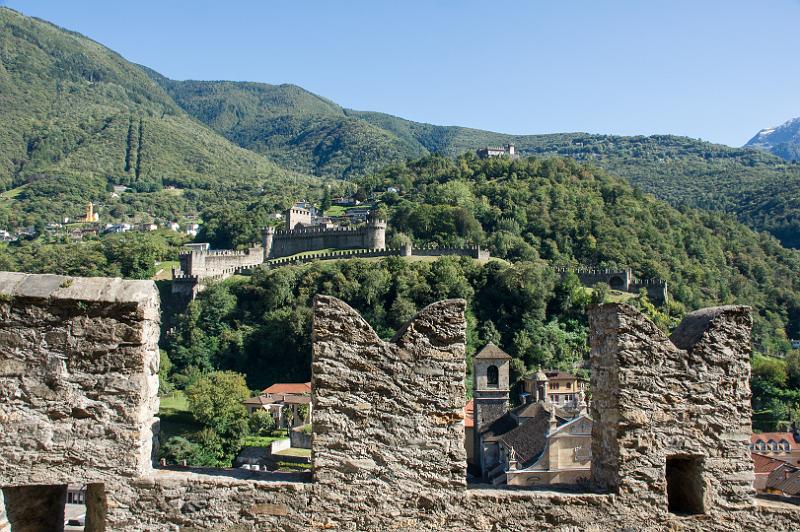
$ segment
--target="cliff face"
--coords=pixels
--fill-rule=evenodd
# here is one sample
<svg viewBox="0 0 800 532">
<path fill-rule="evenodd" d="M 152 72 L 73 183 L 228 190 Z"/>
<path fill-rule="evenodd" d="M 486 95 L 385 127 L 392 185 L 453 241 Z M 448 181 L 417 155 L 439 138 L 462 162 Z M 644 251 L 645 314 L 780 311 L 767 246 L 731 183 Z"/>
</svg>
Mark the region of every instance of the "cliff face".
<svg viewBox="0 0 800 532">
<path fill-rule="evenodd" d="M 0 529 L 59 529 L 67 483 L 87 483 L 87 530 L 292 530 L 506 530 L 718 530 L 791 529 L 800 517 L 797 507 L 754 501 L 752 486 L 753 471 L 745 438 L 749 433 L 749 308 L 725 307 L 691 314 L 670 340 L 632 307 L 605 304 L 591 314 L 594 409 L 593 481 L 599 492 L 575 493 L 467 488 L 463 417 L 465 390 L 465 301 L 445 300 L 423 309 L 389 342 L 382 341 L 355 310 L 336 298 L 320 296 L 315 301 L 313 335 L 313 476 L 273 474 L 239 470 L 154 469 L 150 457 L 156 421 L 158 298 L 152 282 L 72 278 L 0 273 L 0 488 Z"/>
</svg>

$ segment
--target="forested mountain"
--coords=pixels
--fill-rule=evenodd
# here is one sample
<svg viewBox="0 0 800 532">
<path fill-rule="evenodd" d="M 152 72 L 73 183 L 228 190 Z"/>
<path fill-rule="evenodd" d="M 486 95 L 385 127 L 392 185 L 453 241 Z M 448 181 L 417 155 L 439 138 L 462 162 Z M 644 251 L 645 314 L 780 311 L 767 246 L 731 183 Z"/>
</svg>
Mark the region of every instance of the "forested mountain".
<svg viewBox="0 0 800 532">
<path fill-rule="evenodd" d="M 270 176 L 287 174 L 256 154 L 235 146 L 189 116 L 137 66 L 130 63 L 114 52 L 87 38 L 40 20 L 27 17 L 7 8 L 0 8 L 0 191 L 43 176 L 74 175 L 132 181 L 162 178 Z"/>
<path fill-rule="evenodd" d="M 172 81 L 147 68 L 146 70 L 184 110 L 234 143 L 265 155 L 282 166 L 300 172 L 337 178 L 363 174 L 377 169 L 390 162 L 420 155 L 424 150 L 415 139 L 400 138 L 392 132 L 357 117 L 350 117 L 344 109 L 332 102 L 294 85 L 272 85 L 260 83 L 217 81 Z"/>
<path fill-rule="evenodd" d="M 757 353 L 786 355 L 799 364 L 798 352 L 791 352 L 787 337 L 800 334 L 800 252 L 783 248 L 770 235 L 756 233 L 725 215 L 688 209 L 682 212 L 635 189 L 605 171 L 564 158 L 481 161 L 470 155 L 454 159 L 431 155 L 357 180 L 363 190 L 386 190 L 388 185 L 401 188 L 401 194 L 384 193 L 381 200 L 390 218 L 390 245 L 413 239 L 415 243 L 451 246 L 479 243 L 503 260 L 480 266 L 470 259 L 445 258 L 432 263 L 415 263 L 396 257 L 376 263 L 360 260 L 261 270 L 248 280 L 233 280 L 206 292 L 177 320 L 176 334 L 165 341 L 178 382 L 187 382 L 198 369 L 228 369 L 247 372 L 251 387 L 262 387 L 286 375 L 306 380 L 309 371 L 311 300 L 316 292 L 339 296 L 357 308 L 383 337 L 390 337 L 400 324 L 428 303 L 447 297 L 466 297 L 469 302 L 469 346 L 471 350 L 489 340 L 499 344 L 515 358 L 514 373 L 518 376 L 541 365 L 571 368 L 586 355 L 586 306 L 592 296 L 582 291 L 576 278 L 561 280 L 552 266 L 631 267 L 638 276 L 668 279 L 672 303 L 658 310 L 641 300 L 637 303 L 664 329 L 674 327 L 684 312 L 709 305 L 740 303 L 754 306 L 754 345 Z M 800 365 L 787 377 L 786 363 L 759 356 L 754 361 L 757 419 L 767 428 L 789 417 L 788 410 L 800 403 Z M 783 373 L 769 370 L 783 363 Z"/>
<path fill-rule="evenodd" d="M 510 135 L 454 126 L 439 126 L 415 122 L 380 113 L 349 110 L 295 86 L 229 82 L 173 81 L 153 73 L 154 77 L 186 111 L 235 143 L 263 154 L 287 168 L 322 176 L 347 178 L 366 174 L 386 164 L 432 152 L 455 156 L 482 146 L 514 143 L 523 155 L 560 155 L 591 162 L 627 179 L 633 184 L 676 206 L 688 206 L 733 213 L 743 222 L 758 230 L 768 230 L 788 246 L 800 247 L 800 208 L 796 200 L 800 185 L 800 165 L 789 163 L 774 155 L 751 149 L 733 148 L 678 136 L 629 137 L 575 133 L 536 135 Z"/>
<path fill-rule="evenodd" d="M 762 130 L 755 135 L 745 146 L 763 149 L 788 160 L 800 160 L 800 118 L 794 118 L 779 126 Z"/>
</svg>

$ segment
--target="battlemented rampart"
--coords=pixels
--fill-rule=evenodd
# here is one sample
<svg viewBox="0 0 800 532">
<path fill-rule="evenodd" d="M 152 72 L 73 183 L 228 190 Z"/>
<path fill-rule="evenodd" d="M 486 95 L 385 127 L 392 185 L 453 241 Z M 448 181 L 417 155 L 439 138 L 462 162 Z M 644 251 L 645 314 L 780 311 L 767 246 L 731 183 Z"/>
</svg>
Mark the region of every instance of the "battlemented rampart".
<svg viewBox="0 0 800 532">
<path fill-rule="evenodd" d="M 750 317 L 747 307 L 723 307 L 691 313 L 669 339 L 633 308 L 616 304 L 599 306 L 590 312 L 594 417 L 592 493 L 496 489 L 467 485 L 464 431 L 466 321 L 464 300 L 441 301 L 422 310 L 389 341 L 382 341 L 356 311 L 334 297 L 318 296 L 314 304 L 312 369 L 314 418 L 312 452 L 314 469 L 311 477 L 240 471 L 153 468 L 151 457 L 157 425 L 158 295 L 152 282 L 0 273 L 0 530 L 58 530 L 62 525 L 66 483 L 88 483 L 87 530 L 141 531 L 148 530 L 438 530 L 667 531 L 792 530 L 800 518 L 798 507 L 754 498 L 753 467 L 747 446 L 750 429 L 749 385 Z"/>
<path fill-rule="evenodd" d="M 568 268 L 560 267 L 555 270 L 562 276 L 573 272 L 585 286 L 591 287 L 599 283 L 605 283 L 615 290 L 633 293 L 638 293 L 642 290 L 646 291 L 649 299 L 655 304 L 662 305 L 668 301 L 668 284 L 666 280 L 658 279 L 639 279 L 634 276 L 630 269 L 621 270 L 583 268 Z"/>
<path fill-rule="evenodd" d="M 379 220 L 369 220 L 366 225 L 355 227 L 303 227 L 276 231 L 269 227 L 266 231 L 263 245 L 266 258 L 278 258 L 305 252 L 329 249 L 382 249 L 386 248 L 385 235 L 387 225 L 385 221 Z"/>
</svg>

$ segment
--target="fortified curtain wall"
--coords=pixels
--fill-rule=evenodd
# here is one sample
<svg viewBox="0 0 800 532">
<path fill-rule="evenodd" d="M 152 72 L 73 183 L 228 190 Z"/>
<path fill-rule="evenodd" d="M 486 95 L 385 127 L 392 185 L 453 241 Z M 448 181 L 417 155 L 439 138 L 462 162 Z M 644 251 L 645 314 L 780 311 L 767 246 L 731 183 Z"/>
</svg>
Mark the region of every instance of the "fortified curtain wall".
<svg viewBox="0 0 800 532">
<path fill-rule="evenodd" d="M 294 255 L 298 253 L 328 249 L 384 249 L 386 245 L 385 235 L 387 222 L 379 220 L 370 220 L 366 225 L 354 228 L 344 227 L 310 227 L 276 231 L 269 226 L 266 230 L 264 242 L 265 256 L 269 258 L 276 258 Z"/>
<path fill-rule="evenodd" d="M 158 295 L 152 282 L 0 273 L 0 481 L 4 505 L 0 505 L 0 530 L 61 529 L 66 483 L 88 483 L 87 530 L 133 531 L 194 529 L 207 530 L 506 530 L 602 531 L 611 530 L 792 530 L 800 518 L 798 507 L 753 499 L 753 469 L 746 446 L 749 433 L 749 308 L 725 307 L 690 314 L 670 340 L 632 308 L 617 304 L 597 307 L 591 313 L 592 387 L 594 395 L 593 484 L 600 492 L 573 493 L 467 487 L 463 413 L 465 398 L 465 301 L 447 300 L 426 307 L 389 341 L 382 341 L 356 311 L 335 298 L 318 296 L 313 309 L 313 477 L 239 471 L 153 468 L 152 453 L 157 424 Z M 676 478 L 688 496 L 674 501 Z M 670 513 L 670 502 L 697 515 Z"/>
</svg>

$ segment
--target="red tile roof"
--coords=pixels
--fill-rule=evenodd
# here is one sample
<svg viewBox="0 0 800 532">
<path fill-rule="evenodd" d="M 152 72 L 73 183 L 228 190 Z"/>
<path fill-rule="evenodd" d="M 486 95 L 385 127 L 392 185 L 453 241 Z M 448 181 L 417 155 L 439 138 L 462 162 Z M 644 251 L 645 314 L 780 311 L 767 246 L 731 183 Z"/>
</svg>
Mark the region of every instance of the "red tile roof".
<svg viewBox="0 0 800 532">
<path fill-rule="evenodd" d="M 754 444 L 759 441 L 767 443 L 771 440 L 778 443 L 784 440 L 789 443 L 791 452 L 798 449 L 798 445 L 791 432 L 764 432 L 766 433 L 751 434 L 751 444 Z"/>
<path fill-rule="evenodd" d="M 311 382 L 305 383 L 276 383 L 265 389 L 264 389 L 262 393 L 267 394 L 295 394 L 299 395 L 311 393 Z"/>
<path fill-rule="evenodd" d="M 466 403 L 464 410 L 464 416 L 465 428 L 474 428 L 474 400 L 471 400 Z"/>
<path fill-rule="evenodd" d="M 770 473 L 782 465 L 787 465 L 788 462 L 756 453 L 751 453 L 754 464 L 754 471 L 756 474 L 765 473 Z"/>
</svg>

